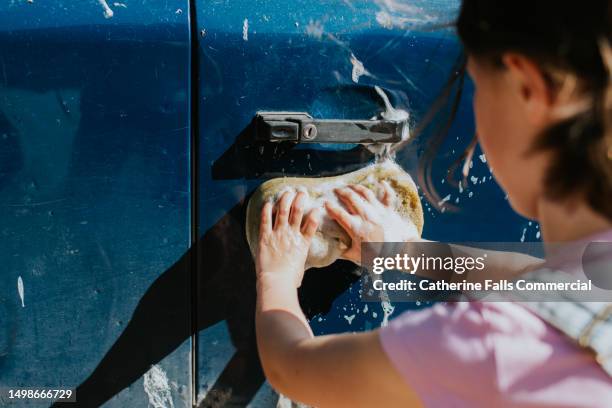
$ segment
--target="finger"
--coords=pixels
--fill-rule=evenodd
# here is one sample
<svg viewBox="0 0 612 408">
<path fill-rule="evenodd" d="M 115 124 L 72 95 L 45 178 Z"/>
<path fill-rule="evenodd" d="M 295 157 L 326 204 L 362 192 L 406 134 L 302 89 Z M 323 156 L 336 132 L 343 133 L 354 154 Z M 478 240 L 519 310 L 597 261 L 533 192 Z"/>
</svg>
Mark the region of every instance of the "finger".
<svg viewBox="0 0 612 408">
<path fill-rule="evenodd" d="M 377 202 L 376 201 L 376 197 L 373 191 L 366 187 L 361 185 L 351 185 L 349 187 L 362 197 L 362 198 L 371 203 Z"/>
<path fill-rule="evenodd" d="M 296 195 L 291 207 L 289 219 L 289 224 L 296 229 L 300 229 L 302 222 L 304 211 L 304 204 L 306 195 L 302 190 Z"/>
<path fill-rule="evenodd" d="M 291 206 L 292 202 L 293 194 L 287 190 L 285 193 L 283 193 L 280 199 L 276 205 L 276 217 L 275 222 L 274 229 L 276 229 L 287 224 Z"/>
<path fill-rule="evenodd" d="M 395 191 L 386 180 L 381 183 L 383 188 L 383 196 L 381 200 L 381 201 L 386 207 L 390 207 L 394 203 L 396 195 Z"/>
<path fill-rule="evenodd" d="M 354 236 L 354 226 L 353 222 L 352 217 L 345 209 L 330 202 L 325 202 L 325 207 L 330 217 L 340 225 L 350 236 Z"/>
<path fill-rule="evenodd" d="M 349 211 L 364 218 L 366 217 L 367 212 L 365 208 L 366 203 L 364 199 L 350 188 L 336 189 L 336 193 L 341 202 L 346 206 Z"/>
<path fill-rule="evenodd" d="M 272 230 L 272 208 L 273 206 L 271 202 L 267 201 L 263 206 L 261 212 L 260 232 L 260 236 L 264 234 L 269 234 Z"/>
<path fill-rule="evenodd" d="M 309 240 L 313 237 L 316 232 L 319 225 L 319 212 L 317 209 L 313 209 L 304 219 L 304 222 L 301 230 L 303 235 Z"/>
</svg>

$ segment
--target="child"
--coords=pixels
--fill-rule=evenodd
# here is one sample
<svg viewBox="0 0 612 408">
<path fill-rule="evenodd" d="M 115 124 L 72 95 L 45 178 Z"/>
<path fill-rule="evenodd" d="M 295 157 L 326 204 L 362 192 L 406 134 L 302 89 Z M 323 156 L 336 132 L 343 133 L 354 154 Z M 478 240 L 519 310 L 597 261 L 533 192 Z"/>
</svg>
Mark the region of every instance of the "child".
<svg viewBox="0 0 612 408">
<path fill-rule="evenodd" d="M 261 360 L 268 380 L 278 391 L 295 400 L 319 407 L 396 406 L 474 407 L 478 406 L 547 407 L 603 407 L 612 404 L 612 379 L 592 355 L 525 307 L 511 302 L 485 302 L 441 303 L 423 311 L 404 313 L 382 329 L 364 333 L 314 337 L 299 306 L 297 295 L 310 242 L 317 228 L 317 213 L 302 214 L 303 193 L 285 193 L 279 200 L 273 220 L 273 203 L 263 207 L 257 262 L 258 285 L 257 338 Z M 612 2 L 607 0 L 591 0 L 579 3 L 547 0 L 463 0 L 457 27 L 468 56 L 468 70 L 475 84 L 474 106 L 479 141 L 498 181 L 516 212 L 539 221 L 545 242 L 612 241 Z M 364 189 L 354 186 L 336 191 L 345 208 L 330 204 L 325 209 L 349 234 L 354 242 L 344 257 L 359 262 L 361 242 L 394 240 L 382 231 L 380 219 L 390 210 Z M 373 210 L 378 217 L 367 217 Z"/>
</svg>

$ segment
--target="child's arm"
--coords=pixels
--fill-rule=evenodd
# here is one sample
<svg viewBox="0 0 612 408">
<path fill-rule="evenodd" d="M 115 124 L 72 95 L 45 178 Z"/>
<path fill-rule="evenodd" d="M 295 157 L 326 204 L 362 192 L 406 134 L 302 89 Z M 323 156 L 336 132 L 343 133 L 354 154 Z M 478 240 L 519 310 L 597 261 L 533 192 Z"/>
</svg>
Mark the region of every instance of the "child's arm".
<svg viewBox="0 0 612 408">
<path fill-rule="evenodd" d="M 260 357 L 267 379 L 276 390 L 292 399 L 318 407 L 416 407 L 421 405 L 417 397 L 392 365 L 382 348 L 377 331 L 357 334 L 333 335 L 314 337 L 299 306 L 296 287 L 283 281 L 259 280 L 256 318 L 257 340 Z"/>
<path fill-rule="evenodd" d="M 417 398 L 389 361 L 379 341 L 377 332 L 358 334 L 314 337 L 300 308 L 297 295 L 304 271 L 304 266 L 312 238 L 317 228 L 317 215 L 312 213 L 303 218 L 303 192 L 294 196 L 286 192 L 276 205 L 276 215 L 273 220 L 271 203 L 265 204 L 262 210 L 260 233 L 257 256 L 257 294 L 256 325 L 258 349 L 265 374 L 274 388 L 293 399 L 320 407 L 397 406 L 405 407 L 420 406 Z"/>
<path fill-rule="evenodd" d="M 351 246 L 343 257 L 360 265 L 362 243 L 392 241 L 394 237 L 387 237 L 384 229 L 385 217 L 389 218 L 393 209 L 391 204 L 395 199 L 393 190 L 387 185 L 383 185 L 386 191 L 385 196 L 380 200 L 364 187 L 357 185 L 336 190 L 339 199 L 344 207 L 330 203 L 326 204 L 326 209 L 331 218 L 343 227 L 352 240 Z M 544 261 L 538 258 L 524 254 L 513 252 L 486 250 L 487 255 L 486 266 L 483 270 L 473 270 L 463 275 L 456 274 L 456 279 L 465 279 L 471 282 L 482 282 L 486 279 L 494 280 L 503 279 L 511 279 L 541 267 Z M 416 253 L 440 250 L 445 251 L 444 256 L 461 257 L 468 256 L 474 258 L 482 255 L 485 250 L 454 244 L 449 244 L 446 249 L 442 245 L 434 246 L 433 242 L 425 240 L 415 236 L 407 245 L 405 252 L 416 249 L 418 245 L 422 246 Z M 423 269 L 417 272 L 421 277 L 439 277 Z M 397 247 L 395 251 L 400 252 L 401 248 Z"/>
</svg>

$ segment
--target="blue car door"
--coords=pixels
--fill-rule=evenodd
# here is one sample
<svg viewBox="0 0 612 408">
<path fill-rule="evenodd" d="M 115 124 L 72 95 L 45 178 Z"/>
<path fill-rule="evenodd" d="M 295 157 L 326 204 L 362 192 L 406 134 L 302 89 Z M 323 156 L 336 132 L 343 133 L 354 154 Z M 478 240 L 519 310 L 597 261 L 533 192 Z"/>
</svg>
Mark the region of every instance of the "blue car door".
<svg viewBox="0 0 612 408">
<path fill-rule="evenodd" d="M 385 110 L 385 95 L 394 108 L 408 111 L 414 140 L 396 154 L 398 162 L 417 179 L 418 161 L 423 155 L 427 138 L 446 126 L 455 97 L 455 118 L 431 174 L 444 204 L 462 209 L 458 212 L 440 211 L 425 202 L 425 237 L 448 241 L 517 241 L 528 224 L 512 214 L 504 196 L 493 180 L 482 153 L 477 151 L 472 161 L 469 185 L 453 188 L 446 180 L 447 173 L 475 133 L 471 108 L 471 84 L 467 81 L 461 94 L 455 92 L 427 128 L 419 130 L 434 102 L 443 98 L 449 78 L 457 77 L 463 53 L 451 26 L 460 2 L 449 0 L 427 1 L 268 1 L 258 0 L 246 2 L 224 1 L 196 2 L 197 64 L 199 93 L 196 107 L 198 116 L 197 199 L 198 210 L 197 315 L 197 402 L 202 406 L 274 406 L 278 397 L 267 387 L 257 358 L 254 336 L 254 268 L 244 234 L 244 208 L 251 192 L 266 179 L 287 176 L 316 177 L 352 171 L 374 161 L 374 155 L 358 144 L 342 143 L 306 144 L 284 149 L 277 143 L 255 143 L 254 115 L 258 112 L 304 112 L 317 119 L 360 120 L 369 119 Z M 355 266 L 341 260 L 330 267 L 308 272 L 300 292 L 300 301 L 316 333 L 355 331 L 378 327 L 403 310 L 423 307 L 427 304 L 369 304 L 361 302 Z M 504 228 L 500 228 L 499 217 L 504 217 Z M 528 232 L 537 233 L 535 224 Z"/>
</svg>

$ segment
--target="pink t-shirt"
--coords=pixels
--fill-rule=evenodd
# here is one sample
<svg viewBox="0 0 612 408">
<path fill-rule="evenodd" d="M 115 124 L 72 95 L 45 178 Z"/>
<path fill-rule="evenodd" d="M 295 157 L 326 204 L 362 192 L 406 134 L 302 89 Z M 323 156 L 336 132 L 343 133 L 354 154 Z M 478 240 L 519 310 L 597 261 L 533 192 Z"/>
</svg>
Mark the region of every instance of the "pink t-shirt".
<svg viewBox="0 0 612 408">
<path fill-rule="evenodd" d="M 427 407 L 573 407 L 592 407 L 603 408 L 612 406 L 612 381 L 594 359 L 592 353 L 578 347 L 557 330 L 520 305 L 509 302 L 463 302 L 439 304 L 419 312 L 405 312 L 380 331 L 382 346 L 394 366 Z"/>
<path fill-rule="evenodd" d="M 380 337 L 383 349 L 396 369 L 427 407 L 457 408 L 462 407 L 587 407 L 612 408 L 612 380 L 596 362 L 592 353 L 576 345 L 562 333 L 519 304 L 510 302 L 476 302 L 440 303 L 419 312 L 407 312 L 390 321 L 389 325 L 380 329 Z M 612 230 L 606 234 L 612 242 Z"/>
</svg>

